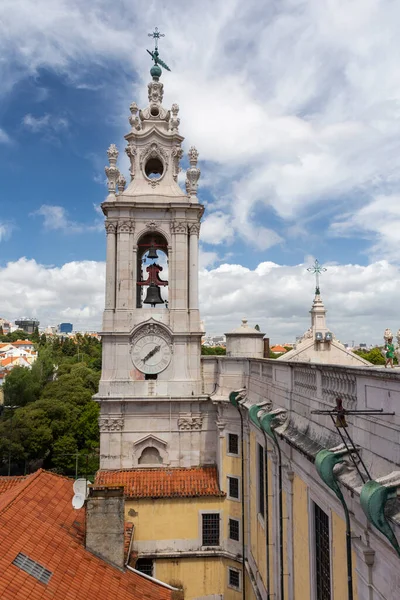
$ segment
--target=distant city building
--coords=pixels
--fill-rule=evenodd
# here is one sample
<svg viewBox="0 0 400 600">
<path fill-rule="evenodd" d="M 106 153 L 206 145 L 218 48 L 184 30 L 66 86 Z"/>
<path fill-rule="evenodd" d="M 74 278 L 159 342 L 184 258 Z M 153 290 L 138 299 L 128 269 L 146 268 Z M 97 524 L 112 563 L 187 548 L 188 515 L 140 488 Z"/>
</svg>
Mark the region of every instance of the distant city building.
<svg viewBox="0 0 400 600">
<path fill-rule="evenodd" d="M 31 318 L 19 318 L 21 319 L 15 320 L 15 324 L 18 328 L 26 332 L 27 333 L 34 333 L 35 329 L 39 327 L 39 322 L 37 319 Z"/>
<path fill-rule="evenodd" d="M 0 318 L 0 328 L 2 328 L 3 332 L 3 334 L 5 334 L 9 333 L 11 329 L 11 325 L 10 322 L 3 318 Z"/>
<path fill-rule="evenodd" d="M 60 323 L 58 326 L 58 333 L 72 333 L 73 329 L 73 324 L 71 323 Z"/>
</svg>

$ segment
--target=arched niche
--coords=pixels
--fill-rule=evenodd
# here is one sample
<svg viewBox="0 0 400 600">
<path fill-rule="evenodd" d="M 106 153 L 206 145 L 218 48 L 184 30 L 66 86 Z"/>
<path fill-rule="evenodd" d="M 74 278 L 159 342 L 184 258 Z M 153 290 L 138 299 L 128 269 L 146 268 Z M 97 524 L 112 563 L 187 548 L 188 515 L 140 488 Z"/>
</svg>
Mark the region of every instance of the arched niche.
<svg viewBox="0 0 400 600">
<path fill-rule="evenodd" d="M 149 465 L 162 464 L 162 458 L 157 448 L 150 446 L 144 448 L 139 458 L 138 463 L 140 465 Z"/>
<path fill-rule="evenodd" d="M 169 465 L 169 458 L 167 450 L 167 443 L 154 435 L 150 434 L 136 441 L 133 445 L 133 467 L 142 466 L 154 466 L 162 464 L 165 465 Z M 159 462 L 145 462 L 151 459 L 157 459 Z"/>
<path fill-rule="evenodd" d="M 161 233 L 155 232 L 148 232 L 140 237 L 137 244 L 137 280 L 136 284 L 137 294 L 137 300 L 136 304 L 137 308 L 168 308 L 168 243 L 165 237 Z M 155 304 L 148 302 L 152 299 L 155 299 Z"/>
</svg>

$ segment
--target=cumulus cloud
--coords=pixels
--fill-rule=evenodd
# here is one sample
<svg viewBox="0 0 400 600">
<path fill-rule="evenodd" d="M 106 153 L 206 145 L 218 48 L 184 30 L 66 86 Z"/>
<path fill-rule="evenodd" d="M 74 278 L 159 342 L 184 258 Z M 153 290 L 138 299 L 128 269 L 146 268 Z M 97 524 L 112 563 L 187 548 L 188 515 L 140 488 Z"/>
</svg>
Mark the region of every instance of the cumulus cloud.
<svg viewBox="0 0 400 600">
<path fill-rule="evenodd" d="M 78 223 L 69 219 L 68 214 L 65 208 L 61 206 L 44 204 L 36 211 L 31 214 L 34 216 L 39 216 L 43 217 L 43 224 L 45 229 L 50 230 L 56 230 L 71 234 L 80 233 L 86 233 L 92 231 L 103 231 L 103 217 L 101 209 L 98 205 L 93 204 L 93 207 L 98 216 L 95 220 L 93 224 L 88 224 Z"/>
<path fill-rule="evenodd" d="M 395 261 L 399 261 L 400 231 L 400 194 L 379 195 L 370 202 L 351 213 L 346 213 L 342 218 L 331 224 L 331 232 L 335 235 L 346 237 L 353 237 L 355 233 L 372 240 L 371 252 L 378 258 L 384 257 Z"/>
<path fill-rule="evenodd" d="M 39 264 L 33 259 L 22 258 L 17 261 L 9 263 L 0 269 L 0 275 L 2 282 L 2 311 L 8 318 L 15 319 L 22 315 L 38 317 L 42 326 L 53 325 L 73 318 L 76 329 L 98 330 L 100 326 L 100 315 L 104 307 L 105 263 L 91 261 L 71 262 L 59 267 L 48 266 Z"/>
<path fill-rule="evenodd" d="M 140 74 L 134 90 L 119 87 L 114 94 L 114 112 L 126 113 L 133 96 L 142 104 L 147 103 L 145 85 L 150 64 L 143 47 L 154 22 L 160 23 L 167 36 L 162 42 L 162 55 L 172 67 L 172 73 L 164 77 L 166 106 L 177 101 L 181 107 L 181 130 L 190 144 L 195 143 L 213 178 L 204 179 L 216 199 L 229 196 L 230 202 L 223 208 L 230 229 L 258 248 L 265 248 L 281 242 L 282 235 L 259 221 L 260 210 L 268 208 L 289 227 L 311 212 L 329 211 L 335 219 L 343 209 L 357 208 L 356 199 L 361 196 L 366 204 L 382 193 L 398 194 L 400 183 L 400 122 L 397 98 L 400 94 L 397 58 L 400 48 L 397 24 L 400 19 L 400 4 L 383 0 L 352 0 L 350 11 L 347 0 L 303 0 L 260 3 L 255 0 L 206 0 L 200 4 L 178 0 L 167 7 L 160 1 L 149 3 L 142 0 L 128 4 L 120 0 L 110 4 L 100 0 L 84 3 L 78 0 L 20 0 L 3 0 L 0 10 L 4 34 L 0 41 L 2 64 L 2 95 L 20 79 L 46 68 L 64 74 L 76 87 L 90 86 L 91 66 L 107 66 L 111 61 Z M 370 229 L 372 251 L 380 233 Z M 212 229 L 210 220 L 204 231 Z"/>
<path fill-rule="evenodd" d="M 216 267 L 203 268 L 200 272 L 200 311 L 208 333 L 214 334 L 228 332 L 239 324 L 245 316 L 253 326 L 257 323 L 273 342 L 293 341 L 297 335 L 301 335 L 310 325 L 309 311 L 313 300 L 314 282 L 307 269 L 311 262 L 294 266 L 282 266 L 272 262 L 262 262 L 253 270 L 238 264 L 222 264 Z M 65 320 L 73 322 L 77 330 L 100 330 L 104 305 L 105 263 L 86 261 L 67 263 L 60 267 L 41 265 L 34 260 L 22 259 L 0 268 L 0 276 L 2 283 L 2 317 L 14 319 L 23 314 L 39 318 L 41 325 L 56 324 Z M 366 267 L 352 264 L 330 265 L 322 280 L 321 291 L 328 313 L 327 318 L 328 326 L 343 342 L 381 342 L 384 329 L 389 326 L 395 332 L 400 326 L 396 300 L 400 293 L 400 269 L 385 261 L 378 261 Z"/>
</svg>

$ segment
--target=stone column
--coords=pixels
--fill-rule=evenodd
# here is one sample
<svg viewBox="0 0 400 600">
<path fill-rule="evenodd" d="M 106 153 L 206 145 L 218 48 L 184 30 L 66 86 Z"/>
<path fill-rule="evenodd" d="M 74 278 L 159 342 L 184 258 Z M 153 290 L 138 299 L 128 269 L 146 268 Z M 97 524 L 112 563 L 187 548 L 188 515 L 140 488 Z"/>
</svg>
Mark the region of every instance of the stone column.
<svg viewBox="0 0 400 600">
<path fill-rule="evenodd" d="M 173 309 L 188 309 L 188 292 L 187 288 L 188 278 L 188 254 L 187 231 L 187 224 L 183 221 L 173 221 L 171 224 L 171 231 L 173 234 L 173 242 L 174 250 L 173 254 L 174 262 L 174 266 L 173 270 L 174 278 L 170 279 L 171 283 L 170 288 L 172 292 L 172 296 L 171 300 Z"/>
<path fill-rule="evenodd" d="M 106 279 L 105 302 L 105 310 L 115 309 L 116 275 L 116 223 L 106 221 L 105 226 L 107 234 L 106 266 Z"/>
<path fill-rule="evenodd" d="M 131 308 L 135 309 L 137 304 L 137 287 L 138 289 L 137 282 L 137 245 L 135 245 L 132 250 L 132 299 L 130 308 Z"/>
<path fill-rule="evenodd" d="M 189 297 L 189 309 L 198 309 L 198 238 L 201 224 L 196 223 L 189 226 Z"/>
<path fill-rule="evenodd" d="M 117 245 L 118 256 L 117 267 L 117 293 L 116 304 L 118 309 L 127 309 L 130 307 L 132 290 L 131 273 L 131 242 L 132 224 L 129 219 L 123 219 L 118 222 Z"/>
</svg>

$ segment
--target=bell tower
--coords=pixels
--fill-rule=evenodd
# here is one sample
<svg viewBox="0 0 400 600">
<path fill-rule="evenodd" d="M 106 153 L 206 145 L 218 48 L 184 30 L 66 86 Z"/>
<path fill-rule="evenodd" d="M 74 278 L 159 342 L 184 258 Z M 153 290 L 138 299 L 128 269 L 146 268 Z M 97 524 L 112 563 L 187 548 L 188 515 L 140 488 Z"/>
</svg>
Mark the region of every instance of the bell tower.
<svg viewBox="0 0 400 600">
<path fill-rule="evenodd" d="M 146 465 L 192 466 L 212 461 L 205 439 L 207 424 L 205 406 L 207 399 L 202 393 L 200 364 L 201 330 L 198 302 L 198 242 L 201 218 L 204 210 L 197 197 L 197 188 L 200 172 L 197 166 L 198 152 L 193 146 L 189 151 L 189 166 L 186 172 L 186 194 L 178 184 L 183 138 L 179 131 L 178 104 L 173 104 L 170 110 L 163 107 L 163 83 L 159 81 L 162 73 L 160 65 L 169 70 L 159 56 L 157 31 L 155 51 L 149 52 L 154 62 L 150 72 L 152 78 L 148 86 L 148 105 L 140 110 L 136 103 L 130 105 L 130 131 L 125 137 L 127 144 L 125 150 L 130 162 L 130 181 L 128 185 L 117 167 L 118 151 L 113 143 L 108 150 L 109 166 L 105 167 L 109 193 L 102 205 L 107 236 L 106 279 L 105 306 L 102 331 L 103 356 L 102 373 L 97 400 L 101 405 L 100 428 L 101 469 L 118 469 Z"/>
</svg>

